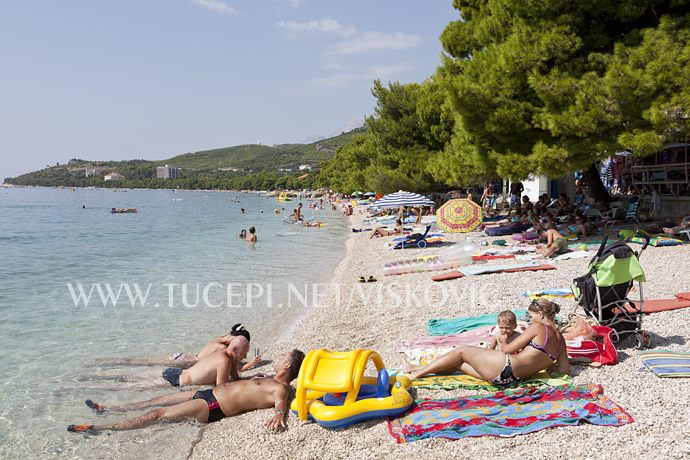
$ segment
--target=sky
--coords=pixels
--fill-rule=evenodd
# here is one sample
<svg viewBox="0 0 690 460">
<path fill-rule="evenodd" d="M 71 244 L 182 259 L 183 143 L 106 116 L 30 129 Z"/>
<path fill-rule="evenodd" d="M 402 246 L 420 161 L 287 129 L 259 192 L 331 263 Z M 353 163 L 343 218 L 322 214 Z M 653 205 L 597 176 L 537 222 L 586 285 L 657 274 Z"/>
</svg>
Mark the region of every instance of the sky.
<svg viewBox="0 0 690 460">
<path fill-rule="evenodd" d="M 447 23 L 460 17 L 447 0 L 0 0 L 0 180 L 76 158 L 94 160 L 163 159 L 187 152 L 251 143 L 275 144 L 305 142 L 346 131 L 361 124 L 365 115 L 372 115 L 375 101 L 370 92 L 373 80 L 419 82 L 431 75 L 439 64 L 442 51 L 439 37 Z"/>
</svg>

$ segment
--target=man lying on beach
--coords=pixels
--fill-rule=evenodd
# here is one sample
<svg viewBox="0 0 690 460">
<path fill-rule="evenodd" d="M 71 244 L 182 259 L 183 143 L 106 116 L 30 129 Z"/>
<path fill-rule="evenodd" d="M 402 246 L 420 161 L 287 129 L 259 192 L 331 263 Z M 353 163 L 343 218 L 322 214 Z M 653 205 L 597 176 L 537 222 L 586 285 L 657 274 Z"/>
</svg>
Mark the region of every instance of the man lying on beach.
<svg viewBox="0 0 690 460">
<path fill-rule="evenodd" d="M 102 406 L 90 400 L 85 401 L 98 415 L 106 411 L 119 412 L 145 409 L 153 407 L 161 407 L 138 417 L 113 424 L 95 425 L 68 425 L 67 430 L 71 432 L 80 432 L 95 433 L 105 430 L 128 430 L 142 428 L 156 423 L 195 420 L 202 423 L 210 423 L 249 411 L 274 407 L 274 415 L 266 424 L 268 428 L 286 427 L 284 420 L 287 408 L 287 398 L 290 383 L 297 377 L 305 354 L 298 350 L 294 350 L 275 362 L 274 367 L 276 375 L 272 377 L 262 377 L 225 383 L 208 390 L 180 392 L 170 395 L 121 406 Z"/>
<path fill-rule="evenodd" d="M 99 365 L 122 366 L 154 366 L 177 367 L 184 369 L 190 368 L 201 359 L 206 357 L 217 351 L 225 351 L 233 337 L 242 336 L 251 341 L 250 333 L 241 322 L 233 325 L 229 334 L 212 338 L 197 354 L 177 353 L 171 354 L 167 357 L 152 359 L 120 358 L 108 358 L 100 359 L 96 361 Z M 252 360 L 244 364 L 239 371 L 246 371 L 254 368 L 260 362 L 261 358 L 257 356 Z"/>
<path fill-rule="evenodd" d="M 239 364 L 246 356 L 249 349 L 249 341 L 243 336 L 238 336 L 231 339 L 226 349 L 216 351 L 201 359 L 191 367 L 185 370 L 174 367 L 169 367 L 163 370 L 161 377 L 146 380 L 146 386 L 165 386 L 170 385 L 176 387 L 190 385 L 216 385 L 240 379 L 238 370 Z M 126 377 L 121 377 L 127 381 L 132 381 Z"/>
<path fill-rule="evenodd" d="M 678 235 L 682 231 L 690 229 L 690 214 L 680 219 L 680 225 L 675 227 L 671 227 L 663 228 L 664 232 L 671 235 Z"/>
</svg>

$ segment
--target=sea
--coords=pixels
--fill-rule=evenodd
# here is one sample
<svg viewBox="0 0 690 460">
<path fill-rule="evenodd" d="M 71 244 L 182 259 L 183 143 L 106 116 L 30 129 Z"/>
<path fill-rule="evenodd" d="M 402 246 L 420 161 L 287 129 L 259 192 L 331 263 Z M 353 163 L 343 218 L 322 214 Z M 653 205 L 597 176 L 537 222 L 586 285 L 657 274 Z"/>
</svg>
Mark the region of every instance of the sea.
<svg viewBox="0 0 690 460">
<path fill-rule="evenodd" d="M 249 359 L 259 352 L 265 360 L 275 358 L 271 349 L 288 335 L 310 309 L 318 307 L 319 294 L 344 254 L 348 225 L 338 210 L 308 208 L 310 200 L 302 200 L 307 220 L 323 222 L 323 226 L 310 228 L 285 221 L 298 201 L 282 202 L 259 194 L 201 191 L 45 188 L 0 188 L 0 433 L 0 458 L 186 458 L 204 428 L 197 423 L 164 424 L 129 432 L 108 432 L 97 435 L 67 433 L 66 426 L 75 423 L 110 423 L 124 419 L 124 414 L 96 415 L 85 406 L 85 399 L 112 404 L 148 399 L 177 390 L 148 385 L 161 374 L 161 367 L 113 366 L 103 362 L 113 358 L 155 358 L 178 352 L 196 353 L 211 337 L 226 334 L 234 323 L 244 323 L 252 336 Z M 252 245 L 239 238 L 240 230 L 255 226 L 258 242 Z M 112 207 L 138 209 L 136 213 L 112 214 Z"/>
</svg>

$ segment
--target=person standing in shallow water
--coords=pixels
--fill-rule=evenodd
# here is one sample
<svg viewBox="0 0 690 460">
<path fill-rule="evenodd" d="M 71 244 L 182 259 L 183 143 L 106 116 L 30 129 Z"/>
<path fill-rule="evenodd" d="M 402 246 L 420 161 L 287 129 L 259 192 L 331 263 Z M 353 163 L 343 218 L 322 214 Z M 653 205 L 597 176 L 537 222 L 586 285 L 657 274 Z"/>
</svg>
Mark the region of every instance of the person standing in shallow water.
<svg viewBox="0 0 690 460">
<path fill-rule="evenodd" d="M 246 237 L 246 240 L 253 243 L 257 242 L 257 237 L 255 233 L 255 227 L 253 226 L 249 228 L 249 233 Z"/>
</svg>

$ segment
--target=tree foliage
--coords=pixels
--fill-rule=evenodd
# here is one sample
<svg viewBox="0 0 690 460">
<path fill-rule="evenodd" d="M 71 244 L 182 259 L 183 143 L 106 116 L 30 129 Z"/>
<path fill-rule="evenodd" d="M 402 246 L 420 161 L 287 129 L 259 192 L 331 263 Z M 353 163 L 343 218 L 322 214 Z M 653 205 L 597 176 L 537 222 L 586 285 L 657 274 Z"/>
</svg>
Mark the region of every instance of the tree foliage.
<svg viewBox="0 0 690 460">
<path fill-rule="evenodd" d="M 456 118 L 451 140 L 442 154 L 437 156 L 429 167 L 436 179 L 459 185 L 471 183 L 482 177 L 503 177 L 521 180 L 533 172 L 555 178 L 590 166 L 593 162 L 626 148 L 641 156 L 656 152 L 667 141 L 682 140 L 687 133 L 690 45 L 688 33 L 688 0 L 598 0 L 582 2 L 561 0 L 454 0 L 454 5 L 462 18 L 447 25 L 441 37 L 446 55 L 438 72 Z"/>
<path fill-rule="evenodd" d="M 367 132 L 339 150 L 334 158 L 323 166 L 318 183 L 338 191 L 349 193 L 363 189 L 386 193 L 402 190 L 426 192 L 436 187 L 428 166 L 430 159 L 444 148 L 449 139 L 454 121 L 444 91 L 433 78 L 421 83 L 402 84 L 394 81 L 385 86 L 378 80 L 374 82 L 372 93 L 376 99 L 374 115 L 366 119 Z"/>
</svg>

